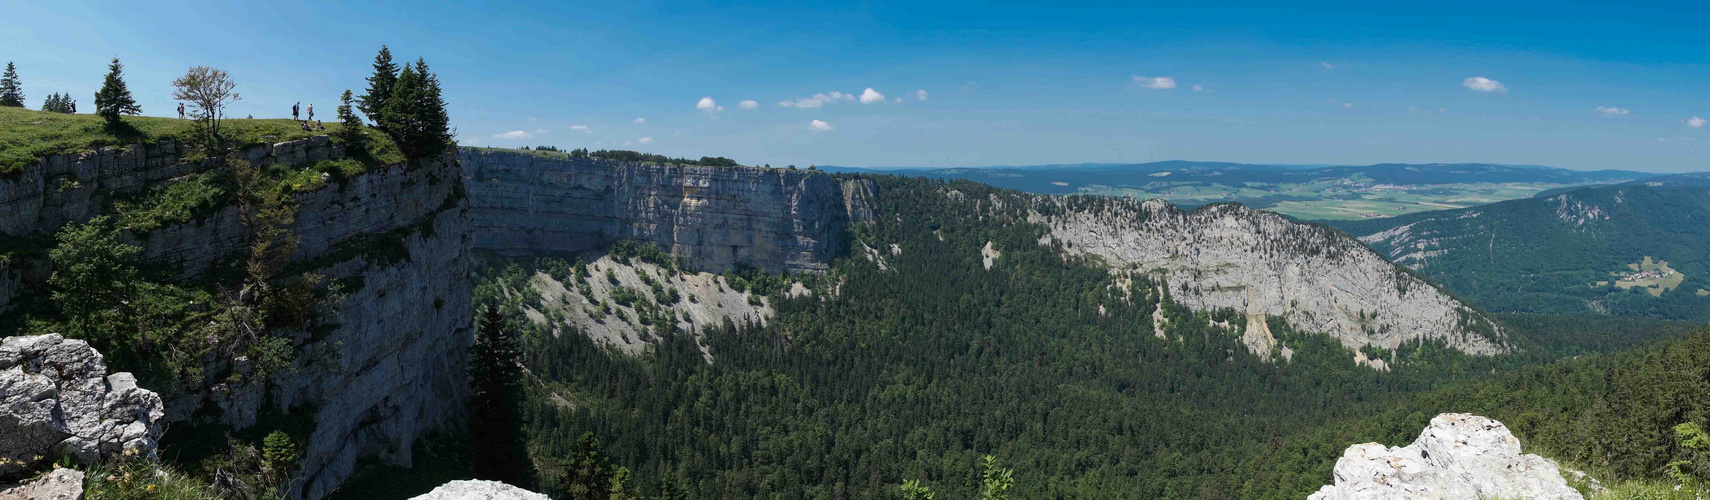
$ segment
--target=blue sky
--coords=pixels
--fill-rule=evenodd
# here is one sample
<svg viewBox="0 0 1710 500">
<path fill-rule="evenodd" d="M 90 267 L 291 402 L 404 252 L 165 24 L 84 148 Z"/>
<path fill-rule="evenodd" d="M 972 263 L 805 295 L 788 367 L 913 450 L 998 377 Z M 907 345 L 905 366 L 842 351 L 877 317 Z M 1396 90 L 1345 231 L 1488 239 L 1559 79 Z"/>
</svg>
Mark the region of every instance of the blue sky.
<svg viewBox="0 0 1710 500">
<path fill-rule="evenodd" d="M 1686 2 L 1643 7 L 1590 3 L 1320 3 L 1309 6 L 1197 2 L 1089 4 L 1072 3 L 642 3 L 267 3 L 63 2 L 28 4 L 0 1 L 0 58 L 17 62 L 32 108 L 51 92 L 71 92 L 87 110 L 110 57 L 120 56 L 147 115 L 166 115 L 174 108 L 168 82 L 193 64 L 230 70 L 243 97 L 228 114 L 285 117 L 293 101 L 316 104 L 318 116 L 330 116 L 342 89 L 360 90 L 374 53 L 384 42 L 401 58 L 426 57 L 445 87 L 461 143 L 498 146 L 535 145 L 635 149 L 675 156 L 725 155 L 745 163 L 966 166 L 1181 159 L 1272 163 L 1487 162 L 1660 171 L 1710 171 L 1710 122 L 1710 86 L 1710 7 Z"/>
</svg>

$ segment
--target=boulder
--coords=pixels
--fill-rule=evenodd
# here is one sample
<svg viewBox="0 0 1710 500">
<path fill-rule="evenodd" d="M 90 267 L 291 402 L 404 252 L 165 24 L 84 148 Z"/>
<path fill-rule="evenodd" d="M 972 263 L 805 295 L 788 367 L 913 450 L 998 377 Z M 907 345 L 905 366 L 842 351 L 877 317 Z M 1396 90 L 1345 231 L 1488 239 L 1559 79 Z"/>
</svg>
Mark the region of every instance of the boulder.
<svg viewBox="0 0 1710 500">
<path fill-rule="evenodd" d="M 102 458 L 153 457 L 162 430 L 163 404 L 158 394 L 138 387 L 131 373 L 108 374 L 102 356 L 82 340 L 66 339 L 58 334 L 9 337 L 0 342 L 0 477 L 16 476 L 65 455 L 87 462 Z"/>
<path fill-rule="evenodd" d="M 459 480 L 446 483 L 423 495 L 412 498 L 411 500 L 549 500 L 546 495 L 533 492 L 504 483 L 495 481 L 479 480 Z"/>
<path fill-rule="evenodd" d="M 73 469 L 59 468 L 39 477 L 19 484 L 8 486 L 0 486 L 0 500 L 78 500 L 83 498 L 85 473 Z"/>
<path fill-rule="evenodd" d="M 1388 447 L 1375 443 L 1358 444 L 1350 447 L 1334 466 L 1334 484 L 1324 486 L 1308 500 L 1350 500 L 1404 498 L 1464 499 L 1510 498 L 1545 499 L 1582 499 L 1582 494 L 1566 484 L 1557 463 L 1537 455 L 1521 453 L 1520 443 L 1502 423 L 1488 418 L 1467 414 L 1443 414 L 1434 418 L 1413 444 L 1405 447 Z"/>
</svg>

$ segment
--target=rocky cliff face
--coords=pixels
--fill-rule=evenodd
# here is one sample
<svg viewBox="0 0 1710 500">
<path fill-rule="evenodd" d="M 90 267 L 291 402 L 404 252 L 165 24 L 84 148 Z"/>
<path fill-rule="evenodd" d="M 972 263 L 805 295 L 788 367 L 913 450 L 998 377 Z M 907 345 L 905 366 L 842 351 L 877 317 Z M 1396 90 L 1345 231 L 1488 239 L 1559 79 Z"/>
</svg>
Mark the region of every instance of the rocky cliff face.
<svg viewBox="0 0 1710 500">
<path fill-rule="evenodd" d="M 476 248 L 513 254 L 571 252 L 597 247 L 622 239 L 648 240 L 677 256 L 686 258 L 693 269 L 719 272 L 742 264 L 775 272 L 824 270 L 839 250 L 847 248 L 846 224 L 872 218 L 870 182 L 839 179 L 821 172 L 745 167 L 710 167 L 632 163 L 517 151 L 464 148 L 460 153 L 469 177 Z"/>
<path fill-rule="evenodd" d="M 1578 500 L 1583 496 L 1567 484 L 1557 464 L 1538 455 L 1522 454 L 1520 443 L 1501 422 L 1468 414 L 1444 414 L 1434 417 L 1415 442 L 1405 447 L 1388 447 L 1375 443 L 1358 444 L 1347 449 L 1334 468 L 1334 484 L 1324 486 L 1308 500 L 1351 500 L 1407 498 L 1468 499 L 1508 498 Z"/>
<path fill-rule="evenodd" d="M 1331 334 L 1353 350 L 1368 346 L 1390 348 L 1419 339 L 1438 340 L 1469 354 L 1489 355 L 1506 351 L 1499 327 L 1487 317 L 1421 279 L 1388 262 L 1350 237 L 1329 228 L 1293 222 L 1279 215 L 1234 204 L 1206 206 L 1188 213 L 1160 200 L 1136 201 L 1118 198 L 1101 203 L 1082 203 L 1070 198 L 1040 198 L 1030 219 L 1050 227 L 1050 238 L 1072 253 L 1095 255 L 1117 269 L 1159 275 L 1168 282 L 1171 299 L 1196 310 L 1233 309 L 1249 316 L 1243 341 L 1256 353 L 1268 356 L 1276 342 L 1264 324 L 1267 317 L 1280 317 L 1304 332 Z M 1364 360 L 1366 364 L 1381 368 L 1381 360 Z"/>
<path fill-rule="evenodd" d="M 458 159 L 450 154 L 440 159 L 382 168 L 296 196 L 299 214 L 291 232 L 301 239 L 292 265 L 346 285 L 347 296 L 315 332 L 285 332 L 297 341 L 296 367 L 267 384 L 210 383 L 165 395 L 167 421 L 184 422 L 200 409 L 213 409 L 219 423 L 236 429 L 254 425 L 265 404 L 312 414 L 316 425 L 302 456 L 302 478 L 294 493 L 309 498 L 322 498 L 347 478 L 358 456 L 374 454 L 393 464 L 408 465 L 413 441 L 436 428 L 459 421 L 466 395 L 466 350 L 472 339 L 467 255 L 471 244 L 468 203 Z M 152 185 L 213 167 L 199 160 L 183 160 L 176 145 L 166 143 L 50 157 L 11 180 L 0 179 L 0 231 L 10 235 L 44 235 L 99 214 L 108 198 L 142 192 Z M 183 277 L 192 279 L 220 262 L 241 257 L 250 233 L 230 206 L 203 218 L 127 237 L 142 249 L 140 259 L 180 270 Z M 343 151 L 324 137 L 253 147 L 239 153 L 255 165 L 302 164 L 343 157 Z M 36 261 L 0 271 L 0 310 L 13 298 L 8 292 L 24 293 L 51 265 Z M 210 359 L 208 373 L 245 370 L 242 361 Z"/>
</svg>

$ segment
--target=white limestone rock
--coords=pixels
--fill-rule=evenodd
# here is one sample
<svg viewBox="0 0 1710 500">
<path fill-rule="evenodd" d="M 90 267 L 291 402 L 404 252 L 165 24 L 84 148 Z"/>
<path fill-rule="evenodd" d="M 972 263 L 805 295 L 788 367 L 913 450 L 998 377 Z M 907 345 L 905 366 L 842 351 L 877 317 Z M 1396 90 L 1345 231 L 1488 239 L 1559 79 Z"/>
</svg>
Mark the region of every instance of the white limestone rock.
<svg viewBox="0 0 1710 500">
<path fill-rule="evenodd" d="M 1308 500 L 1351 500 L 1409 498 L 1455 499 L 1521 498 L 1532 499 L 1582 499 L 1581 494 L 1566 483 L 1556 463 L 1537 455 L 1522 454 L 1519 441 L 1498 421 L 1470 414 L 1442 414 L 1433 419 L 1415 442 L 1405 447 L 1388 447 L 1375 443 L 1352 445 L 1337 462 L 1334 469 L 1334 484 L 1324 486 Z"/>
<path fill-rule="evenodd" d="M 1171 299 L 1195 310 L 1233 309 L 1250 317 L 1281 317 L 1304 332 L 1329 334 L 1351 349 L 1370 346 L 1392 349 L 1406 342 L 1424 339 L 1437 340 L 1468 354 L 1491 355 L 1507 351 L 1501 327 L 1481 313 L 1375 253 L 1347 235 L 1325 227 L 1294 222 L 1279 215 L 1234 204 L 1212 205 L 1185 212 L 1161 200 L 1136 201 L 1118 198 L 1092 207 L 1060 197 L 1039 197 L 1030 220 L 1050 226 L 1050 237 L 1070 253 L 1096 255 L 1118 272 L 1146 273 L 1167 281 Z M 1247 345 L 1256 354 L 1269 357 L 1273 346 L 1269 336 L 1248 332 Z"/>
<path fill-rule="evenodd" d="M 502 482 L 482 480 L 460 480 L 447 483 L 436 488 L 429 493 L 412 498 L 411 500 L 549 500 L 546 495 L 525 490 Z"/>
<path fill-rule="evenodd" d="M 130 456 L 153 457 L 162 430 L 163 402 L 156 393 L 138 387 L 131 373 L 108 373 L 102 356 L 84 341 L 67 339 L 57 333 L 44 335 L 9 337 L 0 342 L 0 477 L 16 475 L 64 455 L 86 462 Z"/>
<path fill-rule="evenodd" d="M 74 469 L 59 468 L 41 476 L 15 485 L 0 486 L 0 500 L 78 500 L 83 498 L 85 473 Z"/>
</svg>

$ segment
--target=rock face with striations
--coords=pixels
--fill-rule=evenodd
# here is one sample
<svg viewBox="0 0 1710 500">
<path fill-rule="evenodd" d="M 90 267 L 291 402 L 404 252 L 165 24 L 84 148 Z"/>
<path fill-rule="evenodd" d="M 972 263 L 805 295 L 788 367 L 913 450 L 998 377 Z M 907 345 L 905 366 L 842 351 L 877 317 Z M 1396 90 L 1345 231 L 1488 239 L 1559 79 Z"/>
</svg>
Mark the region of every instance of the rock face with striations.
<svg viewBox="0 0 1710 500">
<path fill-rule="evenodd" d="M 66 339 L 57 334 L 5 338 L 0 344 L 0 477 L 13 476 L 61 457 L 70 457 L 86 463 L 102 459 L 117 459 L 129 456 L 153 458 L 164 415 L 162 399 L 153 392 L 138 387 L 131 373 L 108 373 L 103 357 L 85 341 Z"/>
<path fill-rule="evenodd" d="M 1522 454 L 1520 443 L 1501 422 L 1468 414 L 1444 414 L 1434 417 L 1415 442 L 1405 447 L 1385 447 L 1374 442 L 1351 446 L 1334 466 L 1334 484 L 1324 486 L 1308 500 L 1354 500 L 1404 498 L 1470 499 L 1511 498 L 1565 500 L 1583 498 L 1578 491 L 1568 486 L 1555 463 L 1538 455 Z"/>
<path fill-rule="evenodd" d="M 476 248 L 515 254 L 569 252 L 593 248 L 624 239 L 651 241 L 670 253 L 687 259 L 694 269 L 718 272 L 743 264 L 773 272 L 823 270 L 848 243 L 847 224 L 872 218 L 870 182 L 839 179 L 823 172 L 751 167 L 717 167 L 645 164 L 513 151 L 463 148 L 460 155 L 469 175 Z"/>
<path fill-rule="evenodd" d="M 467 194 L 459 161 L 450 153 L 443 157 L 380 168 L 344 180 L 329 180 L 324 188 L 294 194 L 299 214 L 290 229 L 301 241 L 290 265 L 342 285 L 343 297 L 312 331 L 277 332 L 294 340 L 294 366 L 265 383 L 212 379 L 165 396 L 165 421 L 240 429 L 254 425 L 266 406 L 313 416 L 315 425 L 302 453 L 301 478 L 293 487 L 293 497 L 324 498 L 350 475 L 359 456 L 376 456 L 391 464 L 409 465 L 413 442 L 430 432 L 459 422 L 467 396 L 466 353 L 472 340 L 468 254 L 471 243 Z M 172 142 L 47 157 L 13 179 L 0 179 L 0 233 L 16 236 L 52 234 L 62 226 L 89 220 L 114 196 L 134 195 L 216 166 L 201 160 L 184 160 Z M 234 207 L 227 206 L 194 220 L 124 237 L 141 248 L 139 260 L 179 271 L 181 278 L 198 278 L 209 270 L 244 258 L 249 232 Z M 308 166 L 315 161 L 345 157 L 342 148 L 323 137 L 246 148 L 238 153 L 256 165 Z M 27 261 L 0 268 L 0 311 L 21 294 L 38 293 L 52 263 Z M 246 367 L 241 360 L 206 359 L 206 374 L 241 373 Z M 219 417 L 213 421 L 192 420 L 202 410 Z"/>
<path fill-rule="evenodd" d="M 1195 310 L 1230 309 L 1247 314 L 1244 342 L 1256 353 L 1267 357 L 1277 342 L 1264 324 L 1267 317 L 1280 317 L 1304 332 L 1331 334 L 1350 349 L 1372 346 L 1392 349 L 1405 342 L 1426 339 L 1439 341 L 1468 354 L 1489 355 L 1506 351 L 1498 324 L 1426 281 L 1389 262 L 1341 232 L 1318 225 L 1297 223 L 1279 215 L 1234 204 L 1210 205 L 1186 212 L 1160 200 L 1109 199 L 1101 203 L 1083 203 L 1070 198 L 1047 197 L 1038 199 L 1032 220 L 1050 226 L 1050 238 L 1063 244 L 1068 252 L 1098 256 L 1115 268 L 1163 276 L 1172 299 Z M 1383 360 L 1366 360 L 1361 362 L 1382 369 Z"/>
</svg>

